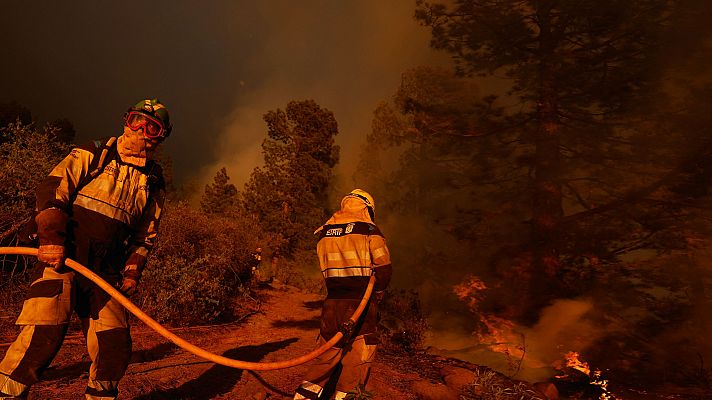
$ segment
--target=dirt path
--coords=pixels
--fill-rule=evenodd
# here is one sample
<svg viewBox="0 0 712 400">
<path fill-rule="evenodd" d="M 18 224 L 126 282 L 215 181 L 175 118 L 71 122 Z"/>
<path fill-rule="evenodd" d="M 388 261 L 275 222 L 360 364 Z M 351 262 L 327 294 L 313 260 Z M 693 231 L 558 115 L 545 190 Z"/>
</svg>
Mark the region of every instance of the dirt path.
<svg viewBox="0 0 712 400">
<path fill-rule="evenodd" d="M 279 371 L 252 372 L 232 369 L 204 361 L 181 349 L 149 330 L 140 322 L 132 328 L 134 354 L 126 375 L 120 386 L 120 399 L 158 399 L 288 399 L 301 381 L 307 366 L 301 366 Z M 264 303 L 259 313 L 251 316 L 239 325 L 226 325 L 175 330 L 178 335 L 193 343 L 217 354 L 249 361 L 277 361 L 295 357 L 311 351 L 316 345 L 322 296 L 303 293 L 293 287 L 275 285 L 267 289 L 261 290 L 259 294 Z M 53 363 L 45 373 L 42 381 L 33 387 L 29 398 L 34 400 L 57 399 L 82 399 L 90 362 L 86 353 L 82 336 L 72 335 L 67 340 Z M 420 379 L 416 374 L 399 371 L 379 361 L 374 364 L 370 384 L 378 399 L 416 399 L 409 389 L 409 382 Z M 1 346 L 0 357 L 8 347 Z"/>
</svg>

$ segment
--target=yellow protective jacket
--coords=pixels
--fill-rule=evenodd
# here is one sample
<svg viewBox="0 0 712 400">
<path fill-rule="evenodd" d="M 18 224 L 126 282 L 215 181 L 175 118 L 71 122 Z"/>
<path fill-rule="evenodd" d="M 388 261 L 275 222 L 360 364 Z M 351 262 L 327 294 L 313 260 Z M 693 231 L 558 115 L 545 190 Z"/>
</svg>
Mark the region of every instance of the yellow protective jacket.
<svg viewBox="0 0 712 400">
<path fill-rule="evenodd" d="M 321 270 L 328 292 L 322 311 L 321 336 L 329 340 L 352 315 L 364 293 L 372 272 L 376 274 L 376 283 L 375 290 L 379 292 L 385 290 L 389 283 L 392 273 L 390 254 L 383 234 L 371 220 L 364 205 L 358 200 L 344 202 L 341 210 L 337 212 L 322 226 L 315 233 L 319 238 L 317 250 Z M 360 322 L 356 327 L 354 336 L 364 335 L 367 344 L 376 344 L 377 304 L 371 301 Z"/>
<path fill-rule="evenodd" d="M 153 161 L 141 168 L 122 162 L 115 150 L 108 152 L 115 157 L 106 163 L 102 172 L 75 192 L 78 186 L 90 171 L 94 157 L 98 157 L 107 142 L 94 142 L 88 145 L 74 148 L 68 156 L 57 165 L 39 186 L 36 191 L 37 209 L 41 213 L 47 209 L 50 215 L 56 215 L 55 223 L 38 223 L 38 234 L 42 244 L 65 244 L 68 255 L 96 272 L 109 282 L 118 282 L 121 278 L 121 272 L 126 264 L 138 265 L 138 269 L 134 274 L 140 275 L 149 252 L 155 244 L 158 226 L 165 197 L 165 185 L 160 166 Z"/>
</svg>

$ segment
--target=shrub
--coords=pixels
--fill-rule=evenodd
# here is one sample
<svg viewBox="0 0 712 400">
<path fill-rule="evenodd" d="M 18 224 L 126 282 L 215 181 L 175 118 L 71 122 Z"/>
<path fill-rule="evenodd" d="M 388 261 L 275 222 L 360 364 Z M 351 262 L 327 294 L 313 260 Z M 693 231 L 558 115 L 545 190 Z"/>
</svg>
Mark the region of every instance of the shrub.
<svg viewBox="0 0 712 400">
<path fill-rule="evenodd" d="M 326 290 L 319 266 L 319 261 L 315 250 L 316 244 L 313 249 L 303 250 L 297 250 L 292 258 L 287 259 L 283 257 L 278 264 L 275 273 L 278 280 L 285 284 L 290 285 L 311 293 L 325 294 Z"/>
<path fill-rule="evenodd" d="M 6 245 L 12 242 L 15 234 L 20 225 L 30 216 L 35 205 L 35 189 L 41 181 L 61 159 L 69 153 L 69 146 L 56 142 L 52 128 L 38 130 L 34 124 L 24 125 L 17 121 L 0 130 L 0 189 L 0 244 Z"/>
<path fill-rule="evenodd" d="M 248 309 L 246 290 L 251 283 L 251 271 L 254 264 L 254 252 L 260 240 L 259 228 L 252 219 L 236 215 L 226 216 L 214 214 L 207 215 L 183 203 L 168 203 L 160 227 L 158 242 L 150 258 L 140 285 L 138 302 L 143 310 L 159 321 L 179 325 L 186 325 L 230 320 Z M 244 301 L 235 301 L 235 297 L 242 297 Z"/>
</svg>

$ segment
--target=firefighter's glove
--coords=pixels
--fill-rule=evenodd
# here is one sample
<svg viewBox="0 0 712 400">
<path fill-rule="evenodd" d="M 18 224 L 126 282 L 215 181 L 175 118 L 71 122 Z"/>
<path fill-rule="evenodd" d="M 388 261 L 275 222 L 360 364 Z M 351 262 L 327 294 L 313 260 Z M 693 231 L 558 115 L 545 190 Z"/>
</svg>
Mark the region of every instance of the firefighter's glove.
<svg viewBox="0 0 712 400">
<path fill-rule="evenodd" d="M 137 289 L 140 276 L 140 273 L 137 265 L 131 264 L 125 266 L 123 273 L 123 279 L 120 286 L 119 291 L 126 296 L 129 297 L 135 293 Z"/>
<path fill-rule="evenodd" d="M 38 248 L 38 253 L 37 257 L 38 261 L 46 264 L 50 267 L 57 271 L 61 269 L 64 264 L 66 257 L 65 247 L 62 245 L 53 245 L 47 244 L 45 245 L 40 245 Z"/>
<path fill-rule="evenodd" d="M 55 207 L 51 207 L 39 212 L 35 217 L 35 221 L 37 225 L 37 233 L 39 237 L 38 261 L 56 270 L 61 269 L 64 264 L 66 253 L 64 245 L 66 237 L 66 228 L 69 218 L 67 214 L 60 209 Z"/>
<path fill-rule="evenodd" d="M 343 334 L 343 337 L 346 338 L 350 337 L 353 333 L 355 325 L 354 321 L 350 319 L 345 322 L 341 324 L 340 330 Z"/>
<path fill-rule="evenodd" d="M 121 286 L 118 290 L 127 297 L 129 297 L 133 295 L 136 291 L 138 286 L 138 282 L 134 279 L 126 277 L 122 280 Z"/>
</svg>

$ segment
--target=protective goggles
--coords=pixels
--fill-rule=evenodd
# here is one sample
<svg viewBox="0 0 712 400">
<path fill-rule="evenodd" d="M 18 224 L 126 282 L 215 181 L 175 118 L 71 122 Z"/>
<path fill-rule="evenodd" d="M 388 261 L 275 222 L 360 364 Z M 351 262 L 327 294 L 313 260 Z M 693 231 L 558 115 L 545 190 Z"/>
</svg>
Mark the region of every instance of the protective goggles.
<svg viewBox="0 0 712 400">
<path fill-rule="evenodd" d="M 141 128 L 143 128 L 144 136 L 150 139 L 154 139 L 165 138 L 168 133 L 162 121 L 154 117 L 139 111 L 130 111 L 125 114 L 124 119 L 126 124 L 131 130 L 136 131 Z"/>
</svg>

